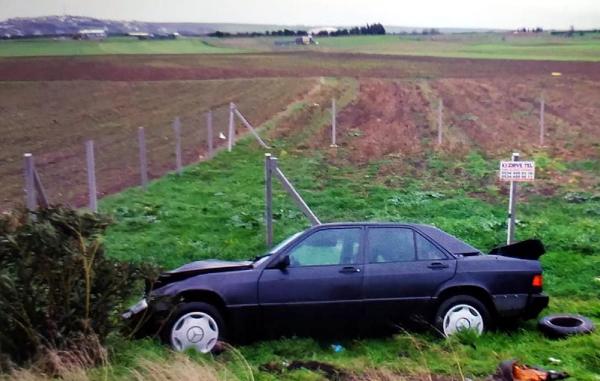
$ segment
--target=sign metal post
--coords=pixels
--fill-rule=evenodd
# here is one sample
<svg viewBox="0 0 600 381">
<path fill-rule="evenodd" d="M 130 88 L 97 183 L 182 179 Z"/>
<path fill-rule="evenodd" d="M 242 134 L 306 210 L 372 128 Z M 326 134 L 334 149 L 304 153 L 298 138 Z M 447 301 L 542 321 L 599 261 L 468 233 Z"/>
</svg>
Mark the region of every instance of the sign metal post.
<svg viewBox="0 0 600 381">
<path fill-rule="evenodd" d="M 535 178 L 535 163 L 532 161 L 519 161 L 520 157 L 519 153 L 513 153 L 510 161 L 502 161 L 500 164 L 500 180 L 510 182 L 509 199 L 507 225 L 507 244 L 510 244 L 514 242 L 515 232 L 516 210 L 517 188 L 518 182 L 522 182 L 533 181 Z"/>
</svg>

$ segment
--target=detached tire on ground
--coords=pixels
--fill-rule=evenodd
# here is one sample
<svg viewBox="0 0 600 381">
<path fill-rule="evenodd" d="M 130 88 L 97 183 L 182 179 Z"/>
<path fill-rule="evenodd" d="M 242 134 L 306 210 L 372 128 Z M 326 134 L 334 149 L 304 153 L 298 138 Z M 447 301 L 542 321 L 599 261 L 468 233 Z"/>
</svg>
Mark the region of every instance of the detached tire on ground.
<svg viewBox="0 0 600 381">
<path fill-rule="evenodd" d="M 225 336 L 225 326 L 224 321 L 218 309 L 210 304 L 199 302 L 191 302 L 181 304 L 177 307 L 166 325 L 162 335 L 163 340 L 170 345 L 173 350 L 178 351 L 185 351 L 189 349 L 193 349 L 202 353 L 208 353 L 218 348 L 218 342 L 223 340 Z"/>
<path fill-rule="evenodd" d="M 463 329 L 472 329 L 480 334 L 485 331 L 490 329 L 492 323 L 490 314 L 488 310 L 482 302 L 476 298 L 468 295 L 458 295 L 449 298 L 442 302 L 437 311 L 434 321 L 435 328 L 443 335 L 447 337 Z"/>
<path fill-rule="evenodd" d="M 553 315 L 549 315 L 544 317 L 539 320 L 538 325 L 539 329 L 546 335 L 553 338 L 563 338 L 572 335 L 591 333 L 595 328 L 593 322 L 589 319 L 581 315 L 565 314 L 557 314 Z"/>
</svg>

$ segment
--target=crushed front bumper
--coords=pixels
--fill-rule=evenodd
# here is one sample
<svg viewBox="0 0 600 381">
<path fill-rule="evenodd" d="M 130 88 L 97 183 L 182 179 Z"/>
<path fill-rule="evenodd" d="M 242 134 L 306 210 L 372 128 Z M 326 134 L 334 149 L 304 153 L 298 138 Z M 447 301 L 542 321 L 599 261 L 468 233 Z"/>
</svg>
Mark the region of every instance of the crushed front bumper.
<svg viewBox="0 0 600 381">
<path fill-rule="evenodd" d="M 146 298 L 143 298 L 137 303 L 127 309 L 121 316 L 124 320 L 129 320 L 134 316 L 140 313 L 145 311 L 148 307 L 148 304 Z"/>
</svg>

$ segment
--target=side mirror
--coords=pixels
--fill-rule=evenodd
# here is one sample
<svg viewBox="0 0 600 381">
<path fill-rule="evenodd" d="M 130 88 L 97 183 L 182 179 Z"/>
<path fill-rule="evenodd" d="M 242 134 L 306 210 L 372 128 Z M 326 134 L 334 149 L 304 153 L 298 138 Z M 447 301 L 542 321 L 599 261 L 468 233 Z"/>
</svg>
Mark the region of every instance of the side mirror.
<svg viewBox="0 0 600 381">
<path fill-rule="evenodd" d="M 286 268 L 290 266 L 290 260 L 289 256 L 285 255 L 278 261 L 275 267 L 281 270 L 285 270 Z"/>
</svg>

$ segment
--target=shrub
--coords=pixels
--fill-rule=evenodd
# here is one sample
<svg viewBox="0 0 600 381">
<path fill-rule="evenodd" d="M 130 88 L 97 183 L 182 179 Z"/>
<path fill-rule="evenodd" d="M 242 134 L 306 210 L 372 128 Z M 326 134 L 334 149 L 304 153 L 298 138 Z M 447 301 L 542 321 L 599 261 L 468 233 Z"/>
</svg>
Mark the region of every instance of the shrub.
<svg viewBox="0 0 600 381">
<path fill-rule="evenodd" d="M 115 312 L 123 306 L 140 274 L 140 270 L 134 265 L 114 261 L 105 256 L 101 237 L 110 222 L 107 218 L 97 214 L 60 207 L 52 207 L 29 214 L 25 211 L 17 211 L 2 215 L 0 219 L 0 327 L 0 360 L 21 363 L 40 355 L 49 348 L 55 350 L 68 350 L 85 342 L 102 343 L 118 321 Z"/>
</svg>

